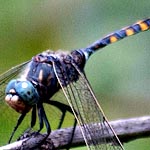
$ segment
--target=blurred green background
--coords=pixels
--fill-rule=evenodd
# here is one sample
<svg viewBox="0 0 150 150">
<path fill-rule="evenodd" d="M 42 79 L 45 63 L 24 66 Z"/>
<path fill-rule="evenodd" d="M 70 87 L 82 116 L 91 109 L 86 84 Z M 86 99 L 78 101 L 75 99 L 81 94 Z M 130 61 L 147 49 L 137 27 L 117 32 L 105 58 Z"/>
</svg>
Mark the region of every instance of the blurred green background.
<svg viewBox="0 0 150 150">
<path fill-rule="evenodd" d="M 102 37 L 112 32 L 146 17 L 150 16 L 150 1 L 148 0 L 143 1 L 139 0 L 129 0 L 123 1 L 109 0 L 105 1 L 99 0 L 41 0 L 43 1 L 37 0 L 15 0 L 17 1 L 9 0 L 10 1 L 0 0 L 0 73 L 1 73 L 20 63 L 30 59 L 36 54 L 48 49 L 56 50 L 60 49 L 65 50 L 69 50 L 83 48 Z M 104 48 L 102 52 L 97 52 L 91 57 L 86 66 L 85 71 L 88 78 L 97 97 L 98 98 L 107 117 L 111 120 L 122 118 L 126 118 L 150 115 L 150 103 L 149 99 L 150 95 L 150 72 L 149 68 L 150 64 L 150 51 L 149 53 L 150 45 L 150 33 L 148 31 L 128 38 Z M 150 139 L 141 139 L 125 144 L 125 150 L 146 150 L 150 149 Z M 1 118 L 0 121 L 1 134 L 0 136 L 3 137 L 2 132 L 6 132 L 5 130 L 6 126 L 2 125 L 4 120 L 9 120 L 9 118 Z M 13 127 L 11 125 L 7 124 L 11 128 L 10 133 Z M 16 114 L 13 110 L 12 113 Z M 7 113 L 7 111 L 2 113 Z"/>
</svg>

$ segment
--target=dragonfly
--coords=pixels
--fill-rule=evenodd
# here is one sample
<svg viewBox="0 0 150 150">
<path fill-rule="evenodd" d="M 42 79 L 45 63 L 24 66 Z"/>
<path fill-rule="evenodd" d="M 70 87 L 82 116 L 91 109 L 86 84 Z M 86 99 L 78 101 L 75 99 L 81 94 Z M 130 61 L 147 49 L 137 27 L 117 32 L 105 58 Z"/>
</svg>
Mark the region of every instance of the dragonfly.
<svg viewBox="0 0 150 150">
<path fill-rule="evenodd" d="M 113 150 L 125 150 L 117 135 L 112 127 L 109 123 L 89 83 L 84 71 L 85 64 L 92 54 L 110 44 L 118 41 L 124 38 L 150 29 L 150 18 L 146 18 L 148 19 L 141 20 L 131 25 L 114 32 L 98 40 L 85 48 L 77 49 L 70 51 L 72 52 L 60 51 L 54 51 L 48 50 L 36 55 L 30 60 L 14 67 L 4 73 L 0 75 L 0 98 L 1 100 L 5 99 L 5 102 L 16 111 L 20 113 L 20 116 L 14 129 L 9 140 L 10 143 L 14 134 L 24 119 L 28 112 L 31 112 L 31 128 L 35 127 L 37 113 L 38 113 L 39 123 L 39 133 L 42 129 L 45 124 L 47 131 L 48 136 L 51 132 L 51 127 L 45 110 L 43 106 L 45 103 L 56 107 L 61 110 L 63 115 L 60 120 L 59 127 L 61 127 L 65 114 L 62 109 L 64 109 L 74 115 L 75 119 L 79 126 L 85 142 L 86 146 L 88 150 L 98 150 L 102 149 Z M 50 99 L 61 90 L 65 97 L 67 104 L 62 103 L 61 100 L 60 101 Z M 110 136 L 110 138 L 106 138 L 105 135 L 106 133 L 114 136 Z M 96 130 L 93 124 L 96 124 Z"/>
</svg>

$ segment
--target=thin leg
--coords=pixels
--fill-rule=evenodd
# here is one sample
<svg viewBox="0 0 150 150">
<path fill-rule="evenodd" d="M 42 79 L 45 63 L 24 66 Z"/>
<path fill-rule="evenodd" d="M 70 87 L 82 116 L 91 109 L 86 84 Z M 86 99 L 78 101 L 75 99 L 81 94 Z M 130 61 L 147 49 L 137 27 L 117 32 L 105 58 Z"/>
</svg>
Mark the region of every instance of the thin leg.
<svg viewBox="0 0 150 150">
<path fill-rule="evenodd" d="M 38 103 L 37 106 L 39 119 L 40 127 L 38 131 L 39 133 L 41 131 L 44 125 L 45 122 L 45 124 L 47 129 L 47 133 L 50 134 L 51 130 L 50 125 L 48 121 L 47 117 L 44 110 L 42 103 Z"/>
<path fill-rule="evenodd" d="M 29 128 L 23 133 L 24 134 L 17 139 L 19 140 L 25 137 L 29 137 L 33 134 L 30 133 L 31 129 L 35 126 L 36 120 L 36 109 L 37 111 L 36 106 L 35 104 L 32 109 L 31 122 L 30 128 Z M 24 137 L 24 135 L 25 135 L 25 136 Z"/>
<path fill-rule="evenodd" d="M 45 103 L 52 105 L 58 108 L 62 113 L 62 115 L 57 129 L 60 129 L 64 120 L 66 112 L 68 112 L 66 111 L 70 112 L 72 115 L 73 113 L 70 107 L 70 106 L 67 105 L 59 102 L 58 101 L 50 100 L 45 102 Z"/>
<path fill-rule="evenodd" d="M 63 123 L 66 113 L 66 111 L 63 111 L 61 116 L 59 124 L 57 128 L 58 129 L 60 129 Z"/>
<path fill-rule="evenodd" d="M 40 132 L 42 129 L 44 125 L 43 121 L 43 117 L 42 110 L 41 111 L 42 104 L 37 104 L 38 115 L 39 121 L 39 128 L 38 132 Z"/>
<path fill-rule="evenodd" d="M 69 112 L 73 115 L 73 113 L 70 107 L 70 106 L 67 105 L 59 102 L 58 101 L 50 100 L 51 101 L 46 101 L 46 103 L 54 106 L 58 108 L 58 110 L 59 108 L 62 113 L 61 119 L 58 126 L 58 129 L 60 129 L 64 120 L 66 112 L 68 111 Z M 77 120 L 75 118 L 73 128 L 70 140 L 66 149 L 67 150 L 69 150 L 71 146 L 71 144 L 73 140 L 75 129 L 77 124 Z"/>
<path fill-rule="evenodd" d="M 43 143 L 47 138 L 49 135 L 51 131 L 50 125 L 46 116 L 42 103 L 38 103 L 34 108 L 33 106 L 32 115 L 31 126 L 32 128 L 35 124 L 36 120 L 36 118 L 34 118 L 36 114 L 36 110 L 38 111 L 39 123 L 39 129 L 38 131 L 33 133 L 32 135 L 35 136 L 37 136 L 42 129 L 44 125 L 44 123 L 47 129 L 47 134 L 45 137 L 44 135 L 42 139 L 39 143 L 39 140 L 35 145 L 35 147 L 39 147 L 38 146 L 43 144 Z M 30 138 L 22 143 L 24 144 L 22 145 L 26 145 L 27 141 L 31 139 Z"/>
<path fill-rule="evenodd" d="M 19 126 L 22 122 L 24 118 L 26 115 L 26 113 L 23 114 L 22 113 L 18 119 L 16 126 L 15 126 L 13 131 L 8 142 L 9 143 L 10 143 L 13 137 L 15 132 Z"/>
<path fill-rule="evenodd" d="M 69 142 L 66 150 L 69 150 L 71 146 L 73 139 L 76 127 L 77 123 L 77 120 L 75 118 L 73 127 L 72 131 L 71 138 Z"/>
<path fill-rule="evenodd" d="M 36 105 L 34 105 L 32 109 L 31 122 L 31 128 L 33 128 L 36 122 Z"/>
</svg>

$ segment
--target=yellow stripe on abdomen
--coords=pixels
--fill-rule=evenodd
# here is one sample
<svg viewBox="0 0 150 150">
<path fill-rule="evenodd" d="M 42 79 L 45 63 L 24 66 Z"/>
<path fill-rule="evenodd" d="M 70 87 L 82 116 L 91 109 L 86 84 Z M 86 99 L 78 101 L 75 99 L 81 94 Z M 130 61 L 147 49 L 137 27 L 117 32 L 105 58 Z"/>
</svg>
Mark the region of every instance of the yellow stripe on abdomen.
<svg viewBox="0 0 150 150">
<path fill-rule="evenodd" d="M 113 35 L 111 36 L 110 37 L 110 43 L 112 43 L 118 41 L 117 37 Z"/>
<path fill-rule="evenodd" d="M 139 25 L 141 29 L 141 31 L 144 31 L 149 29 L 148 23 L 147 25 L 145 22 L 140 21 L 136 23 L 139 24 Z"/>
</svg>

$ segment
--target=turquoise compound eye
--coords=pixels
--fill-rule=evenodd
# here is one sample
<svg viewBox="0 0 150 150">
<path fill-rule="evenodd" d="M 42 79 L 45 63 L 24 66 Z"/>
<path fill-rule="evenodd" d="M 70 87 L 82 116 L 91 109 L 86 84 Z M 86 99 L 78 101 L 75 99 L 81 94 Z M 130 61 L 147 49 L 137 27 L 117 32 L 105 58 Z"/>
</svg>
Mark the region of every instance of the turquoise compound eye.
<svg viewBox="0 0 150 150">
<path fill-rule="evenodd" d="M 39 97 L 38 93 L 36 89 L 31 82 L 27 81 L 28 80 L 24 81 L 16 80 L 11 80 L 8 84 L 6 88 L 6 94 L 10 94 L 8 93 L 12 94 L 12 93 L 9 92 L 14 90 L 15 92 L 13 94 L 19 96 L 25 103 L 31 106 L 35 104 L 39 101 Z"/>
</svg>

